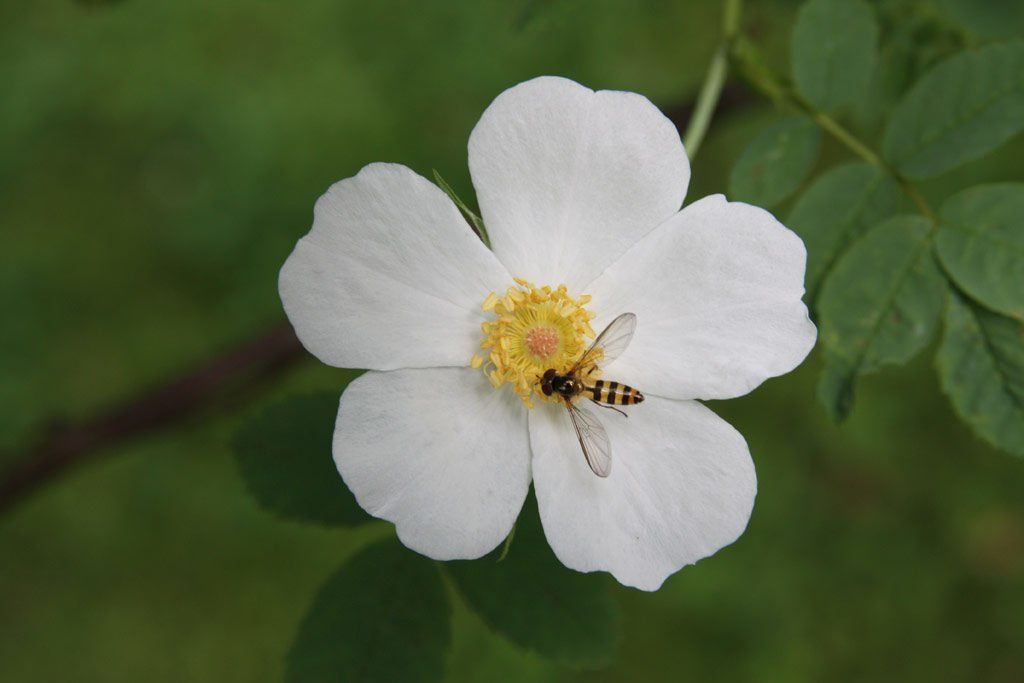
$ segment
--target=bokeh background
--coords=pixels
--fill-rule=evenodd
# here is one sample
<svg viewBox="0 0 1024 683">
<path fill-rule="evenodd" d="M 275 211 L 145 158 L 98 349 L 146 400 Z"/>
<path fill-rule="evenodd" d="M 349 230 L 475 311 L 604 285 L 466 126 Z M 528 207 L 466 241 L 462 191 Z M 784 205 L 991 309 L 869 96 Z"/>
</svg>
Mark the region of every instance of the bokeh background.
<svg viewBox="0 0 1024 683">
<path fill-rule="evenodd" d="M 0 223 L 3 265 L 0 271 L 0 467 L 16 463 L 44 429 L 93 416 L 262 334 L 282 320 L 275 275 L 295 240 L 309 229 L 313 201 L 329 184 L 378 159 L 403 163 L 426 175 L 435 167 L 465 196 L 472 197 L 464 146 L 474 122 L 493 97 L 510 85 L 540 74 L 562 74 L 592 87 L 637 90 L 677 118 L 681 127 L 719 35 L 719 6 L 714 2 L 527 0 L 428 3 L 352 0 L 262 1 L 42 0 L 0 3 Z M 560 668 L 504 642 L 460 605 L 456 606 L 449 681 L 889 680 L 1024 681 L 1024 463 L 981 444 L 953 414 L 937 385 L 928 352 L 912 364 L 865 380 L 852 418 L 840 428 L 828 422 L 814 395 L 820 357 L 740 400 L 711 405 L 745 434 L 759 470 L 759 496 L 748 532 L 734 545 L 671 578 L 658 594 L 615 589 L 625 615 L 620 652 L 611 668 L 582 673 Z M 364 541 L 392 533 L 386 524 L 334 531 L 281 521 L 256 507 L 238 476 L 227 443 L 240 418 L 285 395 L 340 387 L 350 376 L 306 358 L 174 425 L 109 448 L 0 517 L 0 681 L 276 681 L 282 676 L 284 654 L 317 586 Z M 694 165 L 689 199 L 724 190 L 729 169 L 746 143 L 779 112 L 740 87 L 733 86 Z M 983 38 L 1024 34 L 1024 12 L 1013 3 L 935 0 L 909 3 Z M 977 181 L 1024 180 L 1024 139 L 923 187 L 930 199 Z M 795 2 L 747 2 L 743 28 L 782 69 Z M 840 149 L 826 144 L 823 167 L 844 158 Z"/>
</svg>

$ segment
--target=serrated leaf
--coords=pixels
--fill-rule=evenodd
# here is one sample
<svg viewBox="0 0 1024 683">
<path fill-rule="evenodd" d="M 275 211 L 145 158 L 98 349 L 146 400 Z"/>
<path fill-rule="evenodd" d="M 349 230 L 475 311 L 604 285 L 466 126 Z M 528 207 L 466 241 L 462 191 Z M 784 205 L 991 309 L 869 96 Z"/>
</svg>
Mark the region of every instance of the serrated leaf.
<svg viewBox="0 0 1024 683">
<path fill-rule="evenodd" d="M 943 204 L 940 211 L 941 227 L 936 238 L 937 251 L 946 270 L 964 291 L 990 309 L 1024 321 L 1024 184 L 1003 183 L 974 187 L 953 196 Z"/>
<path fill-rule="evenodd" d="M 580 574 L 567 569 L 556 558 L 546 542 L 537 511 L 535 498 L 532 492 L 517 523 L 514 539 L 504 560 L 498 561 L 501 548 L 480 560 L 449 562 L 446 566 L 466 602 L 493 630 L 519 645 L 564 665 L 595 667 L 609 662 L 614 654 L 619 636 L 619 617 L 617 607 L 610 594 L 608 576 L 601 574 Z"/>
<path fill-rule="evenodd" d="M 883 148 L 885 158 L 910 178 L 921 179 L 934 176 L 979 157 L 1003 143 L 1024 128 L 1024 42 L 1014 42 L 989 46 L 957 55 L 939 64 L 918 81 L 895 108 L 885 133 Z"/>
<path fill-rule="evenodd" d="M 946 283 L 931 255 L 930 223 L 922 217 L 902 215 L 891 218 L 872 229 L 843 256 L 824 283 L 819 303 L 822 341 L 828 351 L 858 374 L 873 371 L 885 363 L 904 363 L 929 342 L 941 314 Z"/>
<path fill-rule="evenodd" d="M 937 355 L 937 363 L 941 384 L 958 414 L 983 438 L 997 447 L 1016 455 L 1024 456 L 1024 323 L 989 311 L 951 292 L 945 316 L 945 334 Z"/>
<path fill-rule="evenodd" d="M 359 506 L 339 475 L 332 459 L 332 440 L 340 393 L 330 392 L 293 398 L 272 406 L 251 418 L 238 429 L 232 443 L 241 474 L 250 492 L 263 507 L 284 517 L 302 521 L 351 526 L 372 520 Z"/>
<path fill-rule="evenodd" d="M 833 168 L 818 178 L 798 199 L 788 217 L 787 225 L 802 237 L 808 250 L 807 273 L 807 290 L 815 297 L 823 278 L 849 246 L 869 229 L 899 210 L 904 200 L 898 184 L 877 167 L 860 161 Z"/>
<path fill-rule="evenodd" d="M 729 198 L 767 207 L 773 206 L 787 197 L 801 185 L 816 162 L 820 148 L 821 134 L 818 127 L 804 117 L 789 117 L 771 126 L 758 135 L 744 151 L 733 168 L 729 180 Z"/>
<path fill-rule="evenodd" d="M 794 82 L 799 93 L 816 108 L 827 111 L 855 102 L 865 93 L 875 65 L 878 39 L 878 27 L 871 7 L 861 0 L 811 0 L 802 6 L 797 15 L 791 43 L 791 57 Z"/>
<path fill-rule="evenodd" d="M 443 680 L 445 653 L 451 641 L 450 610 L 437 568 L 433 562 L 401 546 L 392 538 L 366 547 L 347 562 L 321 587 L 301 625 L 287 657 L 285 680 L 291 683 L 313 683 L 347 681 L 363 683 L 427 683 Z"/>
</svg>

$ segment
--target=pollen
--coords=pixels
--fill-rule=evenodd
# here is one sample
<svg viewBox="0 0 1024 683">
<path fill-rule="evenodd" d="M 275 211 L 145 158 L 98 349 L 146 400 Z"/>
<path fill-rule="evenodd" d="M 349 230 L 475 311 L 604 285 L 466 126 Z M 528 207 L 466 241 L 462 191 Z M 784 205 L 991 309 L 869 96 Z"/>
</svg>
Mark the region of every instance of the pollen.
<svg viewBox="0 0 1024 683">
<path fill-rule="evenodd" d="M 472 356 L 470 366 L 482 370 L 496 389 L 508 383 L 527 407 L 532 409 L 534 396 L 544 400 L 554 400 L 541 393 L 539 381 L 544 372 L 553 368 L 562 373 L 567 372 L 583 353 L 595 335 L 590 323 L 595 315 L 584 307 L 591 299 L 590 295 L 570 296 L 565 285 L 538 287 L 528 281 L 516 278 L 516 286 L 508 288 L 504 295 L 489 293 L 482 304 L 482 309 L 495 317 L 481 324 L 483 335 L 480 345 L 481 352 Z"/>
<path fill-rule="evenodd" d="M 558 332 L 553 329 L 546 327 L 537 327 L 528 331 L 524 339 L 525 345 L 529 352 L 535 356 L 547 358 L 557 351 L 559 340 Z"/>
</svg>

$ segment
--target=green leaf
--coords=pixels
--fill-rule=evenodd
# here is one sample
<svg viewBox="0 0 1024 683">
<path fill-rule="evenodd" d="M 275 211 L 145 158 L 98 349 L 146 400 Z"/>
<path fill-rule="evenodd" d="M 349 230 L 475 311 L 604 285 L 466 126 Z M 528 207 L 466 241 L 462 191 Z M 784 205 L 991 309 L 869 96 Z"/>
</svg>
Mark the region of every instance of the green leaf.
<svg viewBox="0 0 1024 683">
<path fill-rule="evenodd" d="M 286 518 L 325 524 L 354 525 L 372 520 L 359 506 L 337 472 L 332 457 L 332 442 L 339 401 L 339 394 L 332 392 L 293 398 L 270 407 L 244 423 L 236 433 L 232 443 L 241 474 L 251 493 L 263 507 Z"/>
<path fill-rule="evenodd" d="M 921 179 L 934 176 L 979 157 L 1006 141 L 1024 127 L 1024 43 L 1018 42 L 990 46 L 957 55 L 939 64 L 918 81 L 894 110 L 884 136 L 883 151 L 886 159 L 910 178 Z"/>
<path fill-rule="evenodd" d="M 291 683 L 311 683 L 345 681 L 364 683 L 415 683 L 439 681 L 443 678 L 445 653 L 451 641 L 450 609 L 437 568 L 433 562 L 402 547 L 393 538 L 364 547 L 321 587 L 301 625 L 287 658 L 285 680 Z"/>
<path fill-rule="evenodd" d="M 505 559 L 499 561 L 499 549 L 480 560 L 449 562 L 446 566 L 466 602 L 493 630 L 519 645 L 564 665 L 594 667 L 608 663 L 614 655 L 619 637 L 619 616 L 616 604 L 610 595 L 608 576 L 601 574 L 580 574 L 566 568 L 556 558 L 545 540 L 536 507 L 535 497 L 531 494 L 517 524 L 514 540 Z"/>
<path fill-rule="evenodd" d="M 809 0 L 798 12 L 792 38 L 791 57 L 794 82 L 799 93 L 817 109 L 829 111 L 858 100 L 867 89 L 875 64 L 878 39 L 878 28 L 871 7 L 861 0 Z"/>
<path fill-rule="evenodd" d="M 821 141 L 820 129 L 804 117 L 789 117 L 771 126 L 758 135 L 744 151 L 733 168 L 729 180 L 729 198 L 768 207 L 774 206 L 795 191 L 805 179 L 817 160 Z"/>
<path fill-rule="evenodd" d="M 919 42 L 903 25 L 896 27 L 879 49 L 875 67 L 867 89 L 862 97 L 855 102 L 853 111 L 857 124 L 863 129 L 872 130 L 884 123 L 885 118 L 916 78 L 917 57 Z"/>
<path fill-rule="evenodd" d="M 937 363 L 941 384 L 958 414 L 983 438 L 997 447 L 1019 456 L 1024 456 L 1024 323 L 989 311 L 951 292 L 945 316 L 945 334 L 937 355 Z"/>
<path fill-rule="evenodd" d="M 922 217 L 902 215 L 892 218 L 873 228 L 844 255 L 824 283 L 820 298 L 821 338 L 828 352 L 840 363 L 835 369 L 850 374 L 861 374 L 872 371 L 885 363 L 904 363 L 929 342 L 940 316 L 946 283 L 930 253 L 930 223 Z M 853 381 L 831 378 L 832 385 L 839 388 Z"/>
<path fill-rule="evenodd" d="M 896 182 L 875 166 L 866 163 L 856 162 L 833 168 L 818 178 L 797 200 L 787 220 L 787 225 L 802 237 L 808 250 L 807 275 L 807 290 L 814 296 L 817 292 L 823 278 L 849 246 L 872 227 L 898 211 L 903 203 L 903 196 Z"/>
<path fill-rule="evenodd" d="M 853 408 L 855 387 L 857 375 L 857 368 L 839 357 L 826 353 L 824 368 L 818 384 L 818 397 L 830 419 L 837 423 L 845 420 Z"/>
<path fill-rule="evenodd" d="M 1024 184 L 1004 183 L 978 186 L 959 193 L 945 202 L 940 209 L 941 227 L 936 239 L 937 253 L 946 270 L 965 292 L 992 310 L 1024 321 Z"/>
</svg>

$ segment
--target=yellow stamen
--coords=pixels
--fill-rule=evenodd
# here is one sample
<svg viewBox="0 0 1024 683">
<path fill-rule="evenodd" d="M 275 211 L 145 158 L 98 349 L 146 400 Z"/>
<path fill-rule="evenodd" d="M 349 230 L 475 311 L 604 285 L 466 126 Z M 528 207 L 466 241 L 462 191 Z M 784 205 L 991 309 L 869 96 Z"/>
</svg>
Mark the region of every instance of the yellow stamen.
<svg viewBox="0 0 1024 683">
<path fill-rule="evenodd" d="M 516 286 L 509 288 L 503 296 L 490 292 L 482 304 L 483 310 L 494 314 L 495 318 L 482 323 L 483 338 L 479 347 L 487 351 L 486 355 L 474 354 L 470 362 L 472 368 L 482 368 L 495 389 L 508 382 L 527 408 L 532 408 L 534 395 L 544 400 L 555 400 L 544 396 L 540 389 L 539 380 L 546 370 L 553 368 L 562 373 L 567 372 L 579 358 L 595 335 L 590 323 L 595 315 L 583 307 L 592 299 L 588 294 L 573 299 L 563 284 L 554 289 L 548 286 L 538 288 L 530 282 L 516 278 Z"/>
</svg>

